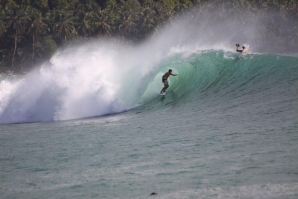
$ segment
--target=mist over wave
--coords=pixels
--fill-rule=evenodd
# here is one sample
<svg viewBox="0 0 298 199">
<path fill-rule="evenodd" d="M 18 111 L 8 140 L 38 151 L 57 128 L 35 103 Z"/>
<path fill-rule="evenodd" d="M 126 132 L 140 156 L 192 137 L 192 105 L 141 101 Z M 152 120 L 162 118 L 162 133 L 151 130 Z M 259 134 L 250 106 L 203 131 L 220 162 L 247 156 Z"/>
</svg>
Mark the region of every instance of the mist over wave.
<svg viewBox="0 0 298 199">
<path fill-rule="evenodd" d="M 134 107 L 137 96 L 137 92 L 141 79 L 147 72 L 149 63 L 145 64 L 141 62 L 143 58 L 137 51 L 130 46 L 126 46 L 118 44 L 101 42 L 96 42 L 70 48 L 58 52 L 53 56 L 49 64 L 45 64 L 14 83 L 7 80 L 2 80 L 0 85 L 1 93 L 0 123 L 63 120 L 95 116 L 120 112 Z"/>
<path fill-rule="evenodd" d="M 251 24 L 240 25 L 236 19 L 227 17 L 216 23 L 202 20 L 196 13 L 191 13 L 182 17 L 161 29 L 158 34 L 139 45 L 133 45 L 112 41 L 94 40 L 79 46 L 71 46 L 60 50 L 51 58 L 50 63 L 46 63 L 24 76 L 13 80 L 8 78 L 0 80 L 0 124 L 11 123 L 68 120 L 116 113 L 131 109 L 144 103 L 144 94 L 148 95 L 148 85 L 153 82 L 158 82 L 162 73 L 174 67 L 170 64 L 160 67 L 162 62 L 174 54 L 182 54 L 181 59 L 186 59 L 193 54 L 199 54 L 204 50 L 214 50 L 235 51 L 235 43 L 250 45 L 250 54 L 264 48 L 260 39 L 261 21 L 254 23 L 257 19 L 250 19 Z M 159 92 L 162 87 L 162 83 L 156 84 L 149 95 Z M 235 20 L 235 27 L 227 27 L 225 23 L 230 20 Z"/>
</svg>

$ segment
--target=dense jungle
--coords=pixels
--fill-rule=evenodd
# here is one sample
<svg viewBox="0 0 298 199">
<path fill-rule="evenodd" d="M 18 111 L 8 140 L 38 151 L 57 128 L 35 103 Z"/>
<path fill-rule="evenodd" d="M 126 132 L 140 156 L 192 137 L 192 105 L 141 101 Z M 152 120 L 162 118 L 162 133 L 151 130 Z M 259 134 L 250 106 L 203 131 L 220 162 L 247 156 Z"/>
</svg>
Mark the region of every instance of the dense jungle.
<svg viewBox="0 0 298 199">
<path fill-rule="evenodd" d="M 94 38 L 120 40 L 126 42 L 136 44 L 151 36 L 152 37 L 166 24 L 187 13 L 191 10 L 194 13 L 200 13 L 198 20 L 205 20 L 210 22 L 219 20 L 226 15 L 232 16 L 245 24 L 249 18 L 255 15 L 261 15 L 267 18 L 268 23 L 262 25 L 264 30 L 261 37 L 266 38 L 272 38 L 275 44 L 271 51 L 286 53 L 297 53 L 298 49 L 298 0 L 224 0 L 153 0 L 0 0 L 0 73 L 24 73 L 39 63 L 49 59 L 57 49 L 71 43 L 79 43 Z M 228 26 L 235 22 L 230 21 Z"/>
</svg>

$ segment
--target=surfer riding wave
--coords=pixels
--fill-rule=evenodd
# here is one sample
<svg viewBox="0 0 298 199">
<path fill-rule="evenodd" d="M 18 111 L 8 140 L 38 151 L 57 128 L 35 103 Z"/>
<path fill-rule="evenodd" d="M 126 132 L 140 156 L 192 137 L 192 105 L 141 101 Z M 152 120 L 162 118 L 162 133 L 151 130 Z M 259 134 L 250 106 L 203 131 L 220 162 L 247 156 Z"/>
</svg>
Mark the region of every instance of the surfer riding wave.
<svg viewBox="0 0 298 199">
<path fill-rule="evenodd" d="M 162 83 L 164 83 L 164 86 L 160 93 L 161 94 L 165 94 L 166 89 L 169 87 L 168 81 L 167 80 L 170 75 L 175 76 L 178 74 L 172 74 L 172 70 L 170 68 L 169 71 L 162 76 Z"/>
</svg>

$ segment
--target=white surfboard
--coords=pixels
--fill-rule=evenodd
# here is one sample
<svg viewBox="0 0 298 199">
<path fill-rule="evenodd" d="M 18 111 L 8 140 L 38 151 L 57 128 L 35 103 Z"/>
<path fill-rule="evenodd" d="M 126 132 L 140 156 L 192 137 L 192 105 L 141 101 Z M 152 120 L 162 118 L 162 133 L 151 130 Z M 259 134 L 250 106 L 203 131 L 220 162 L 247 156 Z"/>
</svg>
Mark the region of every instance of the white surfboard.
<svg viewBox="0 0 298 199">
<path fill-rule="evenodd" d="M 158 93 L 159 95 L 163 96 L 167 93 Z"/>
</svg>

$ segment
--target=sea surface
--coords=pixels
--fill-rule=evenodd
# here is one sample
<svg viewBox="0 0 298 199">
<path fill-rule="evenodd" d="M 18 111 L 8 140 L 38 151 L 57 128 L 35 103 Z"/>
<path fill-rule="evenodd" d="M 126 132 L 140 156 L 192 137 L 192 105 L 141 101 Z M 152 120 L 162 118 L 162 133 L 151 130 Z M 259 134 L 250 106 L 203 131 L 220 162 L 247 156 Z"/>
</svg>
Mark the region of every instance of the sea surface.
<svg viewBox="0 0 298 199">
<path fill-rule="evenodd" d="M 148 198 L 165 199 L 298 199 L 298 54 L 288 54 L 274 51 L 276 44 L 274 35 L 264 33 L 264 27 L 273 21 L 264 21 L 263 14 L 243 20 L 238 20 L 232 15 L 219 21 L 209 20 L 207 15 L 196 11 L 162 27 L 151 37 L 136 45 L 126 42 L 104 39 L 85 41 L 80 44 L 70 43 L 57 51 L 50 59 L 24 75 L 0 77 L 0 199 L 144 199 Z M 163 87 L 161 76 L 171 68 L 176 76 L 170 76 L 168 80 L 170 86 L 165 96 L 157 95 Z M 247 52 L 242 54 L 235 52 L 235 43 L 246 46 Z M 290 20 L 281 24 L 274 22 L 276 28 L 293 26 Z"/>
<path fill-rule="evenodd" d="M 123 199 L 151 198 L 250 199 L 298 199 L 298 57 L 272 54 L 252 54 L 240 55 L 232 51 L 224 50 L 202 50 L 186 54 L 183 50 L 170 53 L 149 66 L 155 66 L 131 76 L 132 69 L 121 70 L 123 76 L 130 74 L 129 78 L 122 78 L 113 81 L 99 71 L 91 69 L 87 76 L 79 76 L 85 72 L 76 65 L 72 68 L 59 68 L 54 63 L 50 70 L 45 67 L 21 77 L 7 77 L 1 79 L 0 152 L 0 199 L 86 199 L 90 198 Z M 165 96 L 157 95 L 162 88 L 161 75 L 170 69 L 179 76 L 170 76 L 169 81 L 170 86 Z M 149 196 L 155 191 L 157 195 Z M 120 87 L 114 86 L 121 82 Z M 112 74 L 117 74 L 114 69 Z"/>
</svg>

